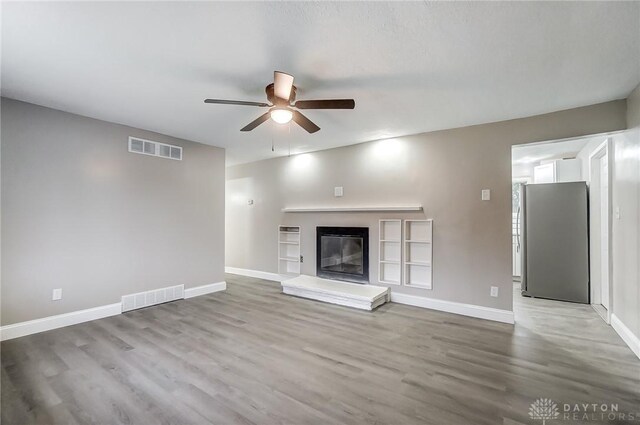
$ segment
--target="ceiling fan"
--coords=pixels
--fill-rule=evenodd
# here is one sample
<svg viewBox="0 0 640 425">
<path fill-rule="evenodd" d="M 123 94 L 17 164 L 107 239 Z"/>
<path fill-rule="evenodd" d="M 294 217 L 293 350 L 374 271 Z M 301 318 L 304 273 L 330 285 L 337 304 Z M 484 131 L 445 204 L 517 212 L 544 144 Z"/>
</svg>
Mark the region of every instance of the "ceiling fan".
<svg viewBox="0 0 640 425">
<path fill-rule="evenodd" d="M 266 121 L 270 118 L 277 123 L 282 124 L 286 124 L 292 120 L 310 133 L 314 133 L 321 129 L 319 127 L 296 109 L 354 109 L 355 105 L 355 101 L 351 99 L 311 100 L 302 100 L 296 101 L 296 94 L 297 88 L 293 84 L 294 78 L 292 75 L 278 71 L 274 71 L 274 82 L 266 86 L 266 96 L 269 103 L 246 101 L 240 101 L 217 99 L 205 99 L 204 103 L 236 105 L 266 107 L 270 108 L 268 111 L 241 129 L 240 131 L 250 131 Z"/>
</svg>

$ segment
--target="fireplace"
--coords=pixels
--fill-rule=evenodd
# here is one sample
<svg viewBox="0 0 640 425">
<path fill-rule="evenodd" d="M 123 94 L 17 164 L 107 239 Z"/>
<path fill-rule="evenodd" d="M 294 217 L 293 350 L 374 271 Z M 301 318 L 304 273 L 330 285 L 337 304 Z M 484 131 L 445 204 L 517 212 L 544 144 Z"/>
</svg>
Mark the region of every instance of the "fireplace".
<svg viewBox="0 0 640 425">
<path fill-rule="evenodd" d="M 323 227 L 317 226 L 316 231 L 316 276 L 325 278 L 365 284 L 369 282 L 368 227 Z"/>
</svg>

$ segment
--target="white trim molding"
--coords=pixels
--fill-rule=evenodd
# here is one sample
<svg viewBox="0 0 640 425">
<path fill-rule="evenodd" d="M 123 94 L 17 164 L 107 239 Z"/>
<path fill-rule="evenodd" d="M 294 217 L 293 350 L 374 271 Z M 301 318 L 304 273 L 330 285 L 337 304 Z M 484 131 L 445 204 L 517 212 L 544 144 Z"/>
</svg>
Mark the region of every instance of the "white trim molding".
<svg viewBox="0 0 640 425">
<path fill-rule="evenodd" d="M 611 325 L 613 328 L 639 359 L 640 357 L 640 338 L 633 333 L 615 314 L 611 314 Z"/>
<path fill-rule="evenodd" d="M 477 318 L 505 323 L 511 324 L 515 324 L 514 315 L 512 311 L 474 305 L 436 299 L 394 292 L 391 292 L 391 299 L 392 302 L 441 311 Z"/>
<path fill-rule="evenodd" d="M 454 302 L 406 294 L 398 293 L 391 291 L 391 302 L 393 302 L 436 310 L 467 316 L 511 324 L 515 323 L 513 311 L 511 311 Z M 254 270 L 230 267 L 226 266 L 224 272 L 234 274 L 279 282 L 292 278 L 291 276 L 283 276 L 273 273 Z"/>
<path fill-rule="evenodd" d="M 0 327 L 0 340 L 3 341 L 46 331 L 104 318 L 121 314 L 123 304 L 121 302 L 112 304 L 37 319 L 8 325 Z M 216 283 L 190 288 L 184 290 L 184 296 L 178 299 L 186 299 L 198 296 L 226 290 L 226 282 L 222 281 Z"/>
<path fill-rule="evenodd" d="M 199 296 L 217 292 L 226 290 L 226 281 L 222 281 L 216 283 L 208 284 L 192 288 L 188 288 L 184 290 L 184 298 L 187 299 Z"/>
<path fill-rule="evenodd" d="M 239 268 L 225 266 L 225 272 L 227 273 L 240 275 L 250 277 L 267 280 L 279 282 L 289 279 L 296 276 L 285 276 L 274 273 L 255 270 Z"/>
<path fill-rule="evenodd" d="M 592 164 L 593 160 L 601 157 L 607 155 L 608 184 L 607 195 L 607 249 L 608 257 L 607 261 L 608 269 L 608 286 L 607 291 L 608 305 L 602 305 L 602 284 L 601 279 L 591 279 L 590 288 L 590 294 L 591 304 L 599 315 L 608 325 L 612 322 L 611 313 L 613 305 L 613 237 L 613 192 L 611 183 L 615 172 L 615 164 L 613 138 L 607 136 L 590 154 L 588 158 L 588 174 L 589 178 L 588 185 L 592 187 L 593 175 Z M 590 258 L 596 257 L 599 258 L 601 253 L 592 253 L 592 242 L 596 236 L 591 236 L 589 242 L 588 247 Z M 600 245 L 602 245 L 600 230 L 597 233 Z M 591 220 L 590 218 L 589 229 L 591 235 L 595 234 L 591 230 Z M 591 205 L 588 212 L 591 213 Z"/>
<path fill-rule="evenodd" d="M 107 305 L 56 315 L 28 321 L 8 325 L 0 327 L 0 340 L 3 341 L 68 326 L 121 314 L 122 310 L 122 303 L 115 303 Z"/>
</svg>

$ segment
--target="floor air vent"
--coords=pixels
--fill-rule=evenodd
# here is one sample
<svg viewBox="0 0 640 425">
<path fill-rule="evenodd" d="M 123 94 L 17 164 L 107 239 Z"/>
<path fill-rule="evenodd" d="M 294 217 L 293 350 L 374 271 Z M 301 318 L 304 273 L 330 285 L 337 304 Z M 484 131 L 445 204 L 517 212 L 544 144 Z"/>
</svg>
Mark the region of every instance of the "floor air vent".
<svg viewBox="0 0 640 425">
<path fill-rule="evenodd" d="M 134 137 L 129 137 L 129 152 L 159 157 L 176 160 L 182 160 L 182 147 L 170 145 L 138 138 Z"/>
<path fill-rule="evenodd" d="M 175 286 L 169 287 L 122 296 L 122 312 L 125 312 L 172 301 L 184 298 L 184 285 L 179 285 Z"/>
</svg>

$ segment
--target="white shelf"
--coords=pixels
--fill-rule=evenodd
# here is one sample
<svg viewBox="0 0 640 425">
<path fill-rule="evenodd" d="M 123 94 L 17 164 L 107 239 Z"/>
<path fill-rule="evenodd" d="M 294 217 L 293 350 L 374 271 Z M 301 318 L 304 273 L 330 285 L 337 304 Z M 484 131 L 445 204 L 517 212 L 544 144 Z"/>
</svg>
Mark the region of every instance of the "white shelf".
<svg viewBox="0 0 640 425">
<path fill-rule="evenodd" d="M 401 247 L 402 223 L 400 219 L 384 219 L 379 221 L 379 247 L 378 270 L 378 281 L 383 284 L 396 285 L 401 285 Z"/>
<path fill-rule="evenodd" d="M 432 289 L 432 264 L 433 248 L 432 244 L 433 238 L 433 220 L 405 220 L 404 225 L 403 264 L 403 285 L 425 289 Z"/>
<path fill-rule="evenodd" d="M 374 206 L 372 207 L 319 207 L 297 208 L 283 208 L 281 212 L 290 213 L 323 212 L 411 212 L 422 211 L 422 206 L 387 206 L 389 207 L 381 206 Z"/>
<path fill-rule="evenodd" d="M 300 275 L 301 267 L 300 262 L 301 246 L 300 230 L 302 229 L 298 226 L 279 225 L 278 228 L 278 273 L 282 275 L 295 276 Z"/>
</svg>

